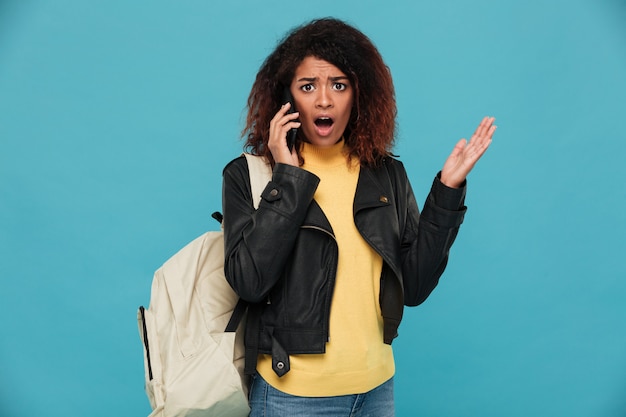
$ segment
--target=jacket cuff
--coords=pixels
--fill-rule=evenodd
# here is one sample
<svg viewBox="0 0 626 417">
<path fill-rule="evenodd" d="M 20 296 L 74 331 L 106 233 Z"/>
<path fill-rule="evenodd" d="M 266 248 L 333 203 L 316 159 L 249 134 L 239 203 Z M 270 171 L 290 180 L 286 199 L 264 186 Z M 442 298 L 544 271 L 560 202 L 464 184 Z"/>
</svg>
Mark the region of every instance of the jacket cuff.
<svg viewBox="0 0 626 417">
<path fill-rule="evenodd" d="M 464 181 L 462 185 L 458 188 L 452 188 L 447 186 L 441 182 L 441 172 L 439 172 L 434 179 L 431 191 L 435 205 L 446 210 L 455 211 L 461 210 L 464 206 L 464 201 L 466 193 L 466 187 L 467 181 Z"/>
<path fill-rule="evenodd" d="M 261 200 L 259 207 L 266 204 L 270 204 L 279 211 L 293 215 L 295 211 L 302 209 L 306 210 L 314 195 L 320 180 L 317 176 L 301 168 L 285 164 L 276 164 L 273 170 L 272 179 L 266 186 L 261 195 Z"/>
<path fill-rule="evenodd" d="M 286 164 L 278 163 L 274 166 L 272 180 L 278 182 L 279 182 L 283 179 L 291 178 L 291 181 L 294 181 L 310 187 L 316 188 L 320 181 L 319 177 L 312 173 L 299 167 Z"/>
</svg>

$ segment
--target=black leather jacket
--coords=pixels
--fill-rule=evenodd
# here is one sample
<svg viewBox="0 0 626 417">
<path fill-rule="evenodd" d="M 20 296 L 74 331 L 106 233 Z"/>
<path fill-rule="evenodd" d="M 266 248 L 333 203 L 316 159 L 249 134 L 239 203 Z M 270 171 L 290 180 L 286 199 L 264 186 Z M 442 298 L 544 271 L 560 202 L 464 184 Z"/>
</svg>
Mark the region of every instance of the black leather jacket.
<svg viewBox="0 0 626 417">
<path fill-rule="evenodd" d="M 253 373 L 258 352 L 272 354 L 275 373 L 282 375 L 289 370 L 289 354 L 323 353 L 328 339 L 329 316 L 337 265 L 338 250 L 331 225 L 313 197 L 320 179 L 302 168 L 279 164 L 274 167 L 272 180 L 264 190 L 258 210 L 254 211 L 245 158 L 239 157 L 226 166 L 223 173 L 223 202 L 225 249 L 225 272 L 228 281 L 238 295 L 250 303 L 246 334 L 246 372 Z M 449 250 L 455 239 L 466 210 L 464 206 L 465 186 L 455 190 L 447 187 L 436 178 L 420 215 L 403 163 L 388 157 L 381 168 L 361 168 L 353 206 L 355 224 L 363 237 L 383 258 L 380 297 L 380 304 L 384 322 L 384 342 L 390 344 L 396 336 L 405 305 L 414 306 L 423 302 L 435 287 L 447 264 Z"/>
</svg>

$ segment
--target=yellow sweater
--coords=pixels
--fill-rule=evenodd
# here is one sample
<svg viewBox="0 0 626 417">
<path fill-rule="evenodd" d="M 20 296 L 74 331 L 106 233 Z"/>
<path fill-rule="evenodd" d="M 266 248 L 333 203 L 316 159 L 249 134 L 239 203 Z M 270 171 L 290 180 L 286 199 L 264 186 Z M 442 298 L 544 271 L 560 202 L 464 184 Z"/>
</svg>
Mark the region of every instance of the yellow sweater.
<svg viewBox="0 0 626 417">
<path fill-rule="evenodd" d="M 379 302 L 380 278 L 382 267 L 382 259 L 360 235 L 353 221 L 353 202 L 360 169 L 358 161 L 353 159 L 348 164 L 343 141 L 329 148 L 321 148 L 305 143 L 302 153 L 306 163 L 301 167 L 319 176 L 320 182 L 314 197 L 326 215 L 333 229 L 339 249 L 338 267 L 330 314 L 330 339 L 326 346 L 326 353 L 317 355 L 290 355 L 291 370 L 280 379 L 271 368 L 271 355 L 260 355 L 257 370 L 270 385 L 292 395 L 318 397 L 364 393 L 378 386 L 393 376 L 395 369 L 391 346 L 383 343 L 383 324 Z"/>
</svg>

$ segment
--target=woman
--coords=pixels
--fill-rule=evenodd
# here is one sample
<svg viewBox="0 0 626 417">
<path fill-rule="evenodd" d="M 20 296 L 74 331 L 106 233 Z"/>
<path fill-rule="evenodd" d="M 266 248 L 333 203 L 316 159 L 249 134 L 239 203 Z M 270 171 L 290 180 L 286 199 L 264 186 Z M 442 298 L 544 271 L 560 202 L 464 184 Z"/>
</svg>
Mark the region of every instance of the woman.
<svg viewBox="0 0 626 417">
<path fill-rule="evenodd" d="M 273 178 L 264 190 L 258 210 L 254 211 L 245 158 L 237 158 L 224 169 L 223 202 L 227 279 L 239 296 L 250 303 L 246 334 L 246 372 L 253 376 L 250 392 L 251 416 L 393 416 L 393 384 L 394 364 L 391 342 L 397 335 L 404 305 L 415 306 L 424 301 L 435 287 L 447 263 L 448 254 L 464 216 L 465 177 L 490 144 L 495 128 L 492 118 L 484 118 L 469 142 L 459 141 L 436 178 L 420 215 L 404 166 L 392 156 L 396 110 L 392 78 L 377 49 L 363 33 L 337 19 L 319 19 L 293 30 L 268 57 L 259 71 L 248 100 L 246 147 L 253 153 L 267 157 L 273 168 Z M 290 149 L 286 139 L 290 130 L 297 129 L 297 143 Z M 286 89 L 293 95 L 293 104 L 283 101 Z"/>
</svg>

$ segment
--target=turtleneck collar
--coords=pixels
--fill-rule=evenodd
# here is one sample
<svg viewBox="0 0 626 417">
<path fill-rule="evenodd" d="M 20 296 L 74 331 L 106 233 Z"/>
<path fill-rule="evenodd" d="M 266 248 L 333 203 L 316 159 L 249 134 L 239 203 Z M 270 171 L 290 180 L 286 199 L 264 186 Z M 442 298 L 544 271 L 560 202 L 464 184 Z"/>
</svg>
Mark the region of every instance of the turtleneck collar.
<svg viewBox="0 0 626 417">
<path fill-rule="evenodd" d="M 347 163 L 348 151 L 345 145 L 343 138 L 335 144 L 329 147 L 319 147 L 307 142 L 302 143 L 301 153 L 305 161 L 305 165 L 310 166 L 322 166 L 331 167 Z"/>
</svg>

